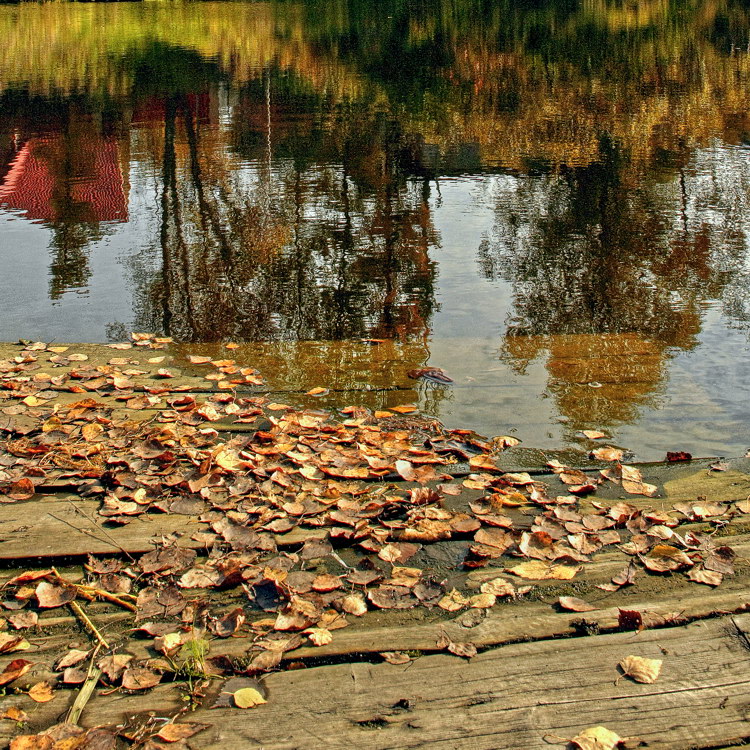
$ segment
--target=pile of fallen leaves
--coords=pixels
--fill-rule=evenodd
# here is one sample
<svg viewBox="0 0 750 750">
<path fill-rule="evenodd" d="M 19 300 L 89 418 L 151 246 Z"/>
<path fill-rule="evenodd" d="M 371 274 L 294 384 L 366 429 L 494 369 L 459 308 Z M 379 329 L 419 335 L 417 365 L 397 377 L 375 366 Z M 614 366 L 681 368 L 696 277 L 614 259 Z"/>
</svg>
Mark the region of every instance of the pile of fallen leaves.
<svg viewBox="0 0 750 750">
<path fill-rule="evenodd" d="M 622 463 L 623 451 L 613 447 L 592 450 L 592 457 L 609 463 L 605 468 L 582 470 L 552 460 L 547 467 L 557 482 L 543 482 L 526 472 L 507 473 L 497 467 L 498 454 L 518 440 L 506 437 L 485 440 L 466 430 L 447 430 L 430 420 L 404 416 L 415 407 L 375 412 L 353 405 L 334 413 L 276 403 L 257 391 L 265 382 L 257 371 L 232 361 L 189 355 L 187 365 L 205 370 L 206 389 L 199 393 L 166 369 L 143 369 L 131 352 L 97 366 L 63 347 L 34 344 L 1 363 L 0 502 L 35 502 L 44 494 L 67 491 L 98 500 L 101 532 L 145 514 L 183 514 L 199 522 L 190 537 L 161 537 L 147 554 L 88 558 L 81 580 L 66 579 L 53 568 L 24 572 L 5 583 L 1 605 L 8 611 L 6 632 L 0 633 L 0 654 L 29 648 L 23 633 L 37 626 L 39 612 L 99 600 L 132 614 L 136 637 L 151 640 L 147 655 L 132 655 L 129 639 L 68 651 L 54 665 L 57 680 L 36 692 L 83 685 L 95 671 L 98 684 L 106 690 L 143 691 L 165 681 L 238 674 L 252 678 L 294 663 L 297 648 L 331 644 L 336 632 L 373 609 L 485 610 L 529 592 L 529 581 L 573 579 L 598 551 L 616 546 L 633 560 L 600 589 L 610 592 L 633 583 L 639 570 L 655 574 L 685 574 L 695 582 L 715 586 L 732 573 L 735 553 L 708 534 L 678 528 L 690 522 L 727 519 L 750 508 L 700 499 L 666 511 L 622 500 L 610 504 L 592 499 L 602 483 L 617 484 L 625 496 L 653 497 L 657 492 L 636 467 Z M 458 570 L 489 569 L 478 591 L 453 585 L 429 566 L 423 547 L 448 540 L 464 541 Z M 115 345 L 119 350 L 145 348 L 148 365 L 160 365 L 164 357 L 150 355 L 168 342 L 138 334 L 132 344 Z M 15 658 L 0 674 L 0 685 L 9 685 L 23 675 L 32 662 Z M 217 640 L 244 638 L 243 658 L 222 656 Z M 445 639 L 436 646 L 470 658 L 477 649 Z M 243 695 L 229 704 L 248 708 L 265 701 L 255 687 L 257 693 Z M 130 740 L 158 744 L 158 726 Z M 563 596 L 563 607 L 585 612 L 587 602 Z M 401 664 L 408 656 L 388 652 L 382 658 Z M 59 747 L 51 731 L 38 747 Z"/>
</svg>

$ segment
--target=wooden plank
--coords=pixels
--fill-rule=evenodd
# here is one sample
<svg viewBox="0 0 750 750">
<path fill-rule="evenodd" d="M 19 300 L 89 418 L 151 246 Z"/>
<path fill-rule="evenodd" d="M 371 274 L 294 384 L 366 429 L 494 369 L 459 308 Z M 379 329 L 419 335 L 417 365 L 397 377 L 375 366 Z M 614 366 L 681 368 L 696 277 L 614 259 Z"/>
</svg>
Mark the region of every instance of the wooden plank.
<svg viewBox="0 0 750 750">
<path fill-rule="evenodd" d="M 267 677 L 268 703 L 241 715 L 236 709 L 198 710 L 188 720 L 210 723 L 210 728 L 190 740 L 195 748 L 262 747 L 266 750 L 291 750 L 295 748 L 418 748 L 490 750 L 549 750 L 551 737 L 570 738 L 588 726 L 603 725 L 625 737 L 639 737 L 652 750 L 680 750 L 730 744 L 750 735 L 746 714 L 746 698 L 750 685 L 750 653 L 746 640 L 748 619 L 726 617 L 669 629 L 510 645 L 482 653 L 470 661 L 447 655 L 424 656 L 405 666 L 363 663 L 335 665 L 274 674 Z M 111 695 L 92 699 L 82 721 L 88 727 L 121 720 L 122 715 L 144 711 L 144 696 Z M 659 681 L 649 685 L 618 678 L 617 664 L 628 654 L 664 660 Z M 180 705 L 177 692 L 165 686 L 150 693 L 147 708 L 163 716 Z"/>
<path fill-rule="evenodd" d="M 0 561 L 15 561 L 41 558 L 84 557 L 90 554 L 116 554 L 123 551 L 129 554 L 138 554 L 150 551 L 162 535 L 179 534 L 177 546 L 202 550 L 206 545 L 189 538 L 198 531 L 205 531 L 208 527 L 190 516 L 167 514 L 145 514 L 133 517 L 129 524 L 105 528 L 101 525 L 105 519 L 97 515 L 100 501 L 76 498 L 54 499 L 0 505 Z M 327 529 L 296 529 L 276 538 L 281 547 L 298 544 L 308 538 L 325 537 Z"/>
</svg>

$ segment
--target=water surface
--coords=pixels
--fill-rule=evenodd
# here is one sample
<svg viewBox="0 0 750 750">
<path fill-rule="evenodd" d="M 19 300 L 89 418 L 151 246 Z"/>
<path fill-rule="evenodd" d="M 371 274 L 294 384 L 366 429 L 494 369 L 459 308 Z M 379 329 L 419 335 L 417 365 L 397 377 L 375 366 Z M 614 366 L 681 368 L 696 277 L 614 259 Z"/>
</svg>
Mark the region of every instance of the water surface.
<svg viewBox="0 0 750 750">
<path fill-rule="evenodd" d="M 326 353 L 354 390 L 389 378 L 407 385 L 406 371 L 428 364 L 445 368 L 457 382 L 451 389 L 419 385 L 408 396 L 448 424 L 498 435 L 515 427 L 526 442 L 543 448 L 580 443 L 578 429 L 600 427 L 647 459 L 671 449 L 736 455 L 749 447 L 748 242 L 750 167 L 750 20 L 745 3 L 734 0 L 563 1 L 403 0 L 314 0 L 309 2 L 196 2 L 149 0 L 135 3 L 19 3 L 0 7 L 0 340 L 119 341 L 131 330 L 153 330 L 186 342 L 266 342 L 262 351 L 319 386 Z M 360 339 L 386 339 L 387 354 L 364 356 Z"/>
</svg>

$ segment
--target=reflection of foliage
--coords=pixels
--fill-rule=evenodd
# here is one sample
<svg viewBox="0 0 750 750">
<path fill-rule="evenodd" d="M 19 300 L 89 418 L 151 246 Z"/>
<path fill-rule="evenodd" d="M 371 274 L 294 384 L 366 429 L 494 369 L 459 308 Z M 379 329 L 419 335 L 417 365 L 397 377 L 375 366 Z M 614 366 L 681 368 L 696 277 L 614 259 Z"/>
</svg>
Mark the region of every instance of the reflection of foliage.
<svg viewBox="0 0 750 750">
<path fill-rule="evenodd" d="M 696 345 L 706 305 L 724 297 L 726 312 L 741 318 L 738 301 L 747 297 L 747 276 L 743 272 L 750 222 L 745 218 L 750 207 L 750 173 L 742 155 L 725 151 L 723 163 L 690 163 L 687 150 L 678 169 L 680 179 L 664 183 L 644 178 L 635 189 L 622 176 L 629 165 L 625 154 L 610 143 L 602 141 L 600 162 L 563 171 L 561 178 L 535 177 L 516 182 L 511 190 L 498 195 L 496 225 L 479 250 L 481 271 L 489 278 L 503 278 L 513 284 L 514 302 L 502 353 L 519 372 L 544 351 L 550 386 L 562 413 L 572 418 L 575 429 L 587 424 L 634 420 L 637 404 L 651 403 L 664 374 L 664 360 L 675 346 L 687 350 Z M 711 157 L 699 152 L 693 159 L 705 162 Z M 591 391 L 590 382 L 602 390 Z"/>
<path fill-rule="evenodd" d="M 291 159 L 267 159 L 262 149 L 271 148 L 276 139 L 263 90 L 249 89 L 238 104 L 239 121 L 270 128 L 264 138 L 239 136 L 238 140 L 258 161 L 257 169 L 241 168 L 221 147 L 221 132 L 213 128 L 202 129 L 185 95 L 168 95 L 162 151 L 161 243 L 162 269 L 159 282 L 143 300 L 143 326 L 162 328 L 182 340 L 213 340 L 228 337 L 250 339 L 336 339 L 349 337 L 421 335 L 431 310 L 433 269 L 426 252 L 436 240 L 427 209 L 427 194 L 416 185 L 406 186 L 403 161 L 408 152 L 389 128 L 384 128 L 382 139 L 372 142 L 373 123 L 342 115 L 333 131 L 284 133 L 279 136 Z M 335 165 L 301 169 L 305 158 L 317 161 L 316 151 L 328 154 Z M 294 106 L 293 95 L 285 103 Z"/>
</svg>

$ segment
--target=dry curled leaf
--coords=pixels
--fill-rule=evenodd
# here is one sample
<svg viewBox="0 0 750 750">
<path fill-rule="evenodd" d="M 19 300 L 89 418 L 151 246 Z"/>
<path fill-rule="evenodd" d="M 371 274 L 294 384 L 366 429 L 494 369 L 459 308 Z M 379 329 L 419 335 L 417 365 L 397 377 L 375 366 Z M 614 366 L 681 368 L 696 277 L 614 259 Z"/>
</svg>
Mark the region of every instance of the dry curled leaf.
<svg viewBox="0 0 750 750">
<path fill-rule="evenodd" d="M 659 676 L 663 661 L 659 659 L 652 659 L 630 655 L 624 658 L 618 665 L 622 671 L 624 676 L 630 677 L 637 682 L 642 683 L 650 684 L 655 682 Z"/>
</svg>

